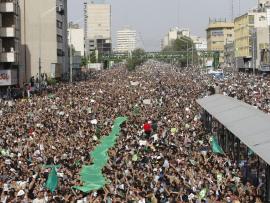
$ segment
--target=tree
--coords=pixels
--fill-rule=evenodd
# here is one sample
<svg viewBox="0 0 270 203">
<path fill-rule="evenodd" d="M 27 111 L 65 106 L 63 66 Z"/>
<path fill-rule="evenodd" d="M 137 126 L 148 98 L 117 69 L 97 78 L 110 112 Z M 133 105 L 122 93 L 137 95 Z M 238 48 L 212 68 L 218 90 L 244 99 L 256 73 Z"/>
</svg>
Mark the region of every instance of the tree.
<svg viewBox="0 0 270 203">
<path fill-rule="evenodd" d="M 97 62 L 96 59 L 96 51 L 95 50 L 91 52 L 89 57 L 90 59 L 90 63 L 96 63 Z"/>
<path fill-rule="evenodd" d="M 187 66 L 187 57 L 190 65 L 191 61 L 192 63 L 192 59 L 195 65 L 198 61 L 198 56 L 197 51 L 194 44 L 192 39 L 188 37 L 183 36 L 177 39 L 172 42 L 171 46 L 168 46 L 163 49 L 162 52 L 177 52 L 182 53 L 182 57 L 177 60 L 184 66 Z M 192 47 L 193 49 L 193 54 L 192 53 Z M 187 51 L 188 49 L 188 52 Z M 188 57 L 187 55 L 188 54 Z"/>
<path fill-rule="evenodd" d="M 129 71 L 135 70 L 136 66 L 138 66 L 145 62 L 145 51 L 143 49 L 137 48 L 139 49 L 135 49 L 131 54 L 131 58 L 130 56 L 127 60 L 127 67 Z"/>
<path fill-rule="evenodd" d="M 85 65 L 89 64 L 89 59 L 88 58 L 90 57 L 82 57 L 81 62 L 81 66 L 87 66 Z"/>
</svg>

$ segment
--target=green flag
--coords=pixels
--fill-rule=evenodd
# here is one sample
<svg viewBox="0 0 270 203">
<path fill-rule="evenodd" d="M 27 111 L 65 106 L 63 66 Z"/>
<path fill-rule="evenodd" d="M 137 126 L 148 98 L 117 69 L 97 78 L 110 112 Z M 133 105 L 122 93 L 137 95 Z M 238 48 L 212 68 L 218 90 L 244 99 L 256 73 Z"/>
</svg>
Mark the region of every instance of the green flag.
<svg viewBox="0 0 270 203">
<path fill-rule="evenodd" d="M 215 52 L 213 55 L 213 64 L 212 65 L 215 69 L 218 68 L 219 64 L 219 60 L 220 56 L 219 52 Z"/>
<path fill-rule="evenodd" d="M 49 93 L 48 98 L 51 99 L 55 98 L 55 95 L 54 94 L 50 94 Z"/>
<path fill-rule="evenodd" d="M 108 150 L 114 146 L 115 145 L 121 130 L 121 126 L 126 120 L 127 122 L 127 117 L 119 117 L 115 119 L 113 127 L 111 133 L 107 136 L 102 137 L 99 141 L 100 141 L 100 143 L 90 154 L 94 163 L 91 165 L 84 165 L 81 170 L 80 173 L 80 178 L 84 185 L 80 186 L 73 186 L 74 189 L 79 190 L 83 192 L 88 193 L 92 191 L 98 190 L 104 187 L 108 182 L 104 176 L 102 170 L 106 165 L 109 159 L 108 152 Z"/>
<path fill-rule="evenodd" d="M 202 199 L 206 198 L 207 190 L 206 188 L 205 188 L 201 190 L 199 194 L 199 198 Z"/>
<path fill-rule="evenodd" d="M 252 151 L 249 147 L 248 150 L 248 156 L 252 156 L 254 154 L 253 149 Z"/>
<path fill-rule="evenodd" d="M 212 149 L 213 153 L 220 154 L 224 154 L 224 152 L 222 148 L 218 143 L 218 141 L 216 137 L 217 136 L 213 136 L 210 138 L 210 142 Z"/>
<path fill-rule="evenodd" d="M 58 183 L 58 179 L 57 175 L 56 168 L 57 167 L 53 166 L 48 177 L 45 187 L 51 191 L 52 193 L 56 190 Z"/>
</svg>

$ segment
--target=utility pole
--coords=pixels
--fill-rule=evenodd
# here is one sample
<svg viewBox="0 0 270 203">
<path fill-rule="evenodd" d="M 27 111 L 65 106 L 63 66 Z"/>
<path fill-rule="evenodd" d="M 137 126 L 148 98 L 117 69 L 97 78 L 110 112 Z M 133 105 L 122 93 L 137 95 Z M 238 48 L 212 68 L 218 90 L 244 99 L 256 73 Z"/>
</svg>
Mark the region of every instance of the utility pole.
<svg viewBox="0 0 270 203">
<path fill-rule="evenodd" d="M 73 81 L 73 57 L 72 42 L 71 38 L 72 36 L 71 31 L 71 27 L 69 23 L 69 31 L 70 45 L 70 83 L 74 82 Z"/>
<path fill-rule="evenodd" d="M 189 50 L 188 41 L 187 43 L 187 69 L 189 65 Z"/>
<path fill-rule="evenodd" d="M 252 32 L 253 36 L 252 35 L 253 42 L 253 58 L 252 56 L 253 61 L 252 59 L 253 65 L 253 73 L 255 76 L 256 70 L 255 71 L 256 67 L 256 49 L 255 51 L 256 45 L 256 30 L 257 29 L 253 28 L 253 34 Z"/>
<path fill-rule="evenodd" d="M 41 57 L 39 57 L 39 79 L 38 77 L 39 81 L 39 88 L 40 90 L 41 80 Z"/>
<path fill-rule="evenodd" d="M 192 66 L 194 66 L 194 45 L 192 43 Z"/>
</svg>

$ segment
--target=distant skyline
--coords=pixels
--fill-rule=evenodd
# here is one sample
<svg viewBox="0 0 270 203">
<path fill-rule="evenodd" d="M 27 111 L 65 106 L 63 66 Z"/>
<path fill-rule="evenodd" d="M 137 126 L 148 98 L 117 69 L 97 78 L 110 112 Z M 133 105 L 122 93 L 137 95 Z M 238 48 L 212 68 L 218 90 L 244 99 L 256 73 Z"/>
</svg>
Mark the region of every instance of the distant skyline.
<svg viewBox="0 0 270 203">
<path fill-rule="evenodd" d="M 183 28 L 189 28 L 192 35 L 204 37 L 206 36 L 205 28 L 206 29 L 210 18 L 214 18 L 218 19 L 221 18 L 231 20 L 232 16 L 232 0 L 166 0 L 168 1 L 160 0 L 107 0 L 106 3 L 110 3 L 112 6 L 112 34 L 113 46 L 116 47 L 116 32 L 126 26 L 130 26 L 138 32 L 139 45 L 147 51 L 152 51 L 159 50 L 161 40 L 171 27 L 177 26 Z M 68 11 L 69 21 L 79 21 L 82 26 L 84 22 L 81 20 L 84 14 L 83 9 L 83 4 L 86 0 L 68 0 Z M 256 6 L 257 0 L 234 0 L 234 17 L 239 16 L 239 15 Z M 239 8 L 239 2 L 241 3 Z"/>
</svg>

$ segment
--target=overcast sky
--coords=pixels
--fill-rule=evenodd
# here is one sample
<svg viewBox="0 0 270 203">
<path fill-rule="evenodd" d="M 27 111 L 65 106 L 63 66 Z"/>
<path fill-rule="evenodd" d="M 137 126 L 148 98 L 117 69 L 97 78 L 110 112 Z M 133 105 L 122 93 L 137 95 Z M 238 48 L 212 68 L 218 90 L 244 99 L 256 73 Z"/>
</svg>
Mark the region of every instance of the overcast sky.
<svg viewBox="0 0 270 203">
<path fill-rule="evenodd" d="M 192 34 L 195 35 L 205 37 L 205 30 L 208 24 L 209 18 L 224 18 L 231 19 L 232 13 L 232 0 L 108 0 L 106 1 L 112 5 L 112 33 L 113 43 L 115 46 L 116 31 L 126 26 L 130 26 L 139 32 L 139 45 L 148 50 L 156 50 L 160 49 L 160 42 L 163 37 L 170 28 L 179 25 L 180 27 L 189 28 Z M 77 21 L 83 17 L 83 2 L 86 0 L 68 0 L 68 6 L 69 20 Z M 240 12 L 242 14 L 250 8 L 255 7 L 257 0 L 234 0 L 234 16 L 238 16 Z M 239 8 L 239 1 L 241 2 Z"/>
</svg>

